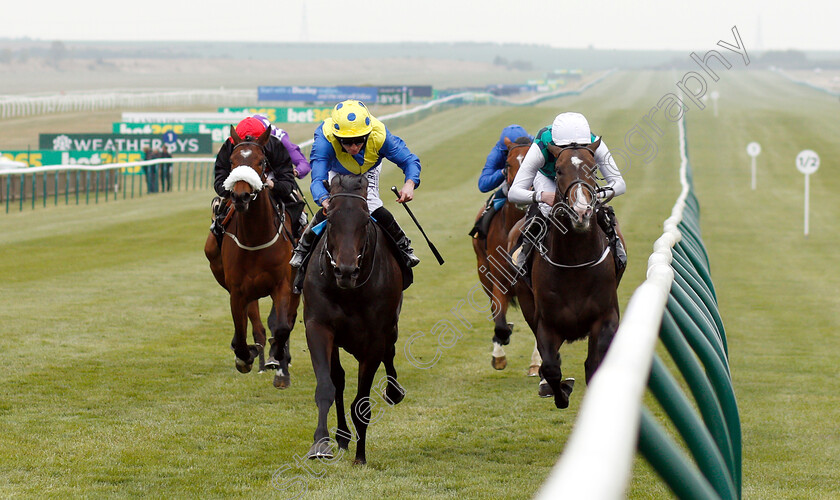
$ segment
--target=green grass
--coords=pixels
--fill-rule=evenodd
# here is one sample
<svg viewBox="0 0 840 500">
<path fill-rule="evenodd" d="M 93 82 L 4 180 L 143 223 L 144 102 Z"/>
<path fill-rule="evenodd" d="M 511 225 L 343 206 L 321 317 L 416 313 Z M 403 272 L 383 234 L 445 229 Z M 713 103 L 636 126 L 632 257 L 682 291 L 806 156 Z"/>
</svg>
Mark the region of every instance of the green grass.
<svg viewBox="0 0 840 500">
<path fill-rule="evenodd" d="M 564 98 L 533 108 L 467 107 L 449 110 L 396 130 L 423 162 L 423 182 L 411 207 L 448 262 L 440 268 L 405 213 L 381 194 L 414 241 L 422 262 L 404 299 L 396 364 L 407 397 L 398 407 L 382 407 L 381 417 L 368 431 L 367 467 L 353 467 L 350 455 L 331 463 L 298 461 L 309 449 L 316 421 L 313 376 L 301 323 L 292 331 L 292 388 L 282 392 L 271 387 L 271 374 L 237 374 L 228 345 L 232 331 L 227 295 L 211 276 L 202 251 L 208 225 L 210 192 L 169 193 L 95 205 L 28 209 L 0 215 L 0 347 L 5 357 L 0 379 L 0 496 L 181 497 L 283 497 L 270 484 L 276 470 L 308 491 L 307 498 L 530 498 L 542 484 L 563 448 L 587 388 L 579 384 L 566 411 L 536 396 L 536 381 L 525 377 L 533 340 L 517 310 L 509 315 L 516 324 L 507 371 L 496 372 L 489 366 L 492 324 L 468 302 L 470 289 L 478 282 L 467 230 L 485 196 L 476 190 L 477 175 L 502 126 L 515 122 L 533 131 L 549 123 L 560 109 L 580 110 L 613 148 L 679 78 L 669 73 L 624 73 L 609 78 L 581 96 Z M 688 112 L 690 151 L 702 213 L 701 222 L 729 341 L 733 377 L 744 429 L 744 493 L 747 498 L 831 498 L 840 482 L 838 346 L 837 204 L 832 201 L 839 177 L 830 164 L 837 148 L 836 102 L 766 74 L 735 72 L 722 74 L 719 118 L 708 110 Z M 650 164 L 636 161 L 626 175 L 628 194 L 614 201 L 630 252 L 630 264 L 619 291 L 622 307 L 644 277 L 648 255 L 679 192 L 676 129 L 671 125 L 657 141 L 660 153 Z M 792 165 L 797 150 L 817 149 L 824 163 L 812 180 L 812 237 L 802 238 L 802 177 Z M 431 328 L 446 319 L 464 335 L 427 371 L 412 366 L 404 355 L 405 340 L 422 331 L 411 352 L 428 362 L 436 351 Z M 668 490 L 640 458 L 628 493 L 631 498 L 661 498 Z M 564 374 L 583 381 L 584 342 L 562 347 Z M 762 143 L 758 192 L 749 191 L 749 162 L 744 149 L 751 139 Z M 342 355 L 348 378 L 346 401 L 355 393 L 356 362 Z M 395 168 L 386 165 L 382 186 L 401 182 Z M 456 320 L 452 308 L 463 314 L 469 328 Z"/>
</svg>

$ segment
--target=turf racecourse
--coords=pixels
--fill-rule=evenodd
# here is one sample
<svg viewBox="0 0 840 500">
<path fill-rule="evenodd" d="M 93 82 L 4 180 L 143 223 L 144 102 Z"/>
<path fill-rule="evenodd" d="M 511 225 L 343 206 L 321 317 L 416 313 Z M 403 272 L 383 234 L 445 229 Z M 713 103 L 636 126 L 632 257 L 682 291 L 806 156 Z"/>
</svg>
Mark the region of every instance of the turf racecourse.
<svg viewBox="0 0 840 500">
<path fill-rule="evenodd" d="M 585 93 L 529 108 L 475 106 L 450 109 L 396 130 L 424 162 L 423 181 L 411 208 L 448 262 L 440 268 L 405 214 L 382 189 L 382 197 L 412 237 L 422 261 L 403 305 L 396 364 L 407 398 L 393 409 L 384 405 L 368 432 L 368 466 L 355 468 L 349 455 L 330 463 L 300 461 L 310 446 L 316 420 L 314 381 L 301 324 L 292 332 L 292 388 L 281 392 L 271 387 L 271 374 L 237 374 L 228 345 L 232 331 L 226 293 L 213 280 L 201 250 L 207 232 L 210 191 L 164 194 L 98 205 L 42 208 L 0 215 L 0 339 L 4 368 L 0 374 L 0 496 L 179 497 L 288 497 L 305 490 L 305 498 L 530 498 L 544 480 L 563 447 L 586 389 L 579 383 L 567 411 L 536 397 L 536 381 L 524 377 L 534 340 L 517 311 L 507 370 L 498 373 L 489 367 L 492 324 L 467 299 L 478 281 L 467 231 L 484 197 L 475 187 L 479 169 L 502 127 L 515 122 L 534 132 L 565 108 L 582 111 L 611 147 L 619 147 L 625 135 L 680 78 L 680 73 L 617 73 Z M 687 114 L 689 147 L 702 214 L 701 223 L 729 341 L 733 377 L 744 428 L 744 492 L 746 498 L 837 498 L 840 481 L 840 381 L 837 376 L 838 332 L 838 189 L 836 100 L 792 84 L 773 74 L 734 71 L 720 75 L 720 112 L 692 110 Z M 625 174 L 629 194 L 614 201 L 631 256 L 620 292 L 622 308 L 643 277 L 647 258 L 679 191 L 676 127 L 664 125 L 655 160 L 646 164 L 637 158 Z M 802 177 L 792 163 L 797 151 L 814 148 L 824 161 L 811 183 L 811 237 L 802 237 Z M 661 498 L 669 492 L 640 459 L 628 493 L 631 498 Z M 444 319 L 460 326 L 463 334 L 433 362 L 438 341 L 430 331 Z M 583 380 L 584 342 L 562 347 L 564 374 Z M 752 140 L 762 143 L 757 192 L 749 191 L 749 160 L 743 148 Z M 405 341 L 415 332 L 423 332 L 411 351 L 430 368 L 418 369 L 404 355 Z M 355 394 L 355 361 L 343 354 L 348 377 L 347 398 Z M 400 182 L 395 168 L 386 165 L 382 186 Z M 463 327 L 452 313 L 455 307 L 471 326 Z"/>
</svg>

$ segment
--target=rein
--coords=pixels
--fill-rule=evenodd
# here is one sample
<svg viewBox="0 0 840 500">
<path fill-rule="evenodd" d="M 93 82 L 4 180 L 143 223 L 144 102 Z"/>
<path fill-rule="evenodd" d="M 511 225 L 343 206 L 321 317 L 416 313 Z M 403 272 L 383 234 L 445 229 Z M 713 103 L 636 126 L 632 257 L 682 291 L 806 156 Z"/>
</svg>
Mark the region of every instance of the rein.
<svg viewBox="0 0 840 500">
<path fill-rule="evenodd" d="M 286 231 L 285 224 L 285 211 L 278 208 L 269 197 L 269 203 L 274 209 L 275 215 L 279 215 L 279 225 L 276 232 L 271 240 L 261 245 L 253 246 L 244 245 L 233 233 L 225 230 L 225 234 L 231 238 L 239 248 L 248 251 L 258 251 L 269 247 L 278 241 L 279 237 L 283 233 L 284 238 L 291 242 L 294 238 Z M 264 156 L 260 163 L 263 168 L 263 172 L 258 174 L 263 185 L 250 194 L 251 201 L 255 201 L 259 195 L 263 192 L 266 186 L 265 181 L 265 169 L 268 163 Z M 258 143 L 250 141 L 245 141 L 239 143 L 234 146 L 233 151 L 242 146 L 255 146 L 264 152 L 263 146 Z M 235 211 L 235 206 L 228 214 L 223 222 L 223 226 L 227 225 Z"/>
<path fill-rule="evenodd" d="M 334 269 L 336 266 L 335 261 L 327 247 L 328 240 L 327 235 L 331 226 L 328 221 L 326 230 L 323 237 L 324 243 L 321 248 L 321 255 L 319 259 L 319 269 L 321 277 L 325 275 L 324 268 L 325 256 L 329 259 L 329 263 Z M 379 233 L 377 232 L 375 227 L 372 227 L 375 238 L 372 247 L 372 258 L 368 275 L 363 282 L 356 284 L 355 288 L 359 288 L 368 282 L 372 276 L 375 268 L 376 256 L 376 246 L 378 242 Z M 371 220 L 369 215 L 366 230 L 365 243 L 360 253 L 359 258 L 361 264 L 367 251 L 370 246 L 370 242 Z M 367 203 L 367 198 L 358 194 L 341 192 L 339 193 L 331 194 L 329 198 L 346 197 L 359 199 Z"/>
<path fill-rule="evenodd" d="M 563 211 L 571 218 L 573 211 L 569 202 L 569 195 L 576 186 L 582 185 L 585 189 L 589 191 L 593 201 L 593 217 L 597 210 L 606 202 L 598 201 L 596 188 L 584 179 L 577 179 L 568 185 L 563 194 L 563 199 L 561 203 L 553 206 L 549 217 L 555 218 L 558 217 L 558 212 Z M 546 247 L 540 244 L 537 248 L 542 258 L 554 267 L 570 269 L 593 267 L 602 263 L 610 252 L 609 244 L 607 244 L 600 257 L 580 264 L 563 264 L 552 261 L 548 255 L 549 251 Z M 585 149 L 594 155 L 591 149 L 585 146 L 573 143 L 569 145 L 561 148 L 561 151 L 567 149 Z"/>
</svg>

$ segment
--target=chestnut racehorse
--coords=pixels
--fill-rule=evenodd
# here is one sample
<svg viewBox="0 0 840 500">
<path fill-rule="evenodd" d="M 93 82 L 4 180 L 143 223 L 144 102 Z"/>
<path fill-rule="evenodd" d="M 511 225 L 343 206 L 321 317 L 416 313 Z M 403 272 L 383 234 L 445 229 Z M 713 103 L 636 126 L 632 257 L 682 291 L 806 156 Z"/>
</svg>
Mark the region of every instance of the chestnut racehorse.
<svg viewBox="0 0 840 500">
<path fill-rule="evenodd" d="M 290 386 L 288 340 L 295 321 L 300 297 L 292 293 L 293 274 L 289 262 L 293 248 L 290 218 L 286 212 L 277 210 L 265 185 L 265 169 L 267 162 L 264 149 L 270 137 L 269 128 L 255 140 L 241 139 L 232 126 L 230 135 L 235 145 L 230 158 L 232 170 L 224 185 L 230 190 L 233 209 L 220 249 L 214 234 L 210 233 L 204 247 L 214 277 L 230 294 L 230 306 L 234 324 L 234 334 L 230 345 L 235 354 L 235 365 L 238 371 L 246 373 L 251 370 L 254 359 L 260 354 L 265 342 L 265 331 L 259 316 L 258 299 L 271 295 L 273 304 L 269 321 L 273 339 L 268 367 L 278 368 L 273 383 L 280 389 Z M 256 345 L 247 345 L 247 326 L 249 317 L 252 321 Z"/>
<path fill-rule="evenodd" d="M 606 235 L 596 221 L 596 213 L 601 204 L 596 195 L 597 185 L 592 176 L 597 169 L 593 155 L 601 139 L 590 145 L 548 146 L 551 153 L 556 158 L 555 201 L 548 220 L 539 218 L 534 221 L 544 224 L 547 235 L 543 243 L 536 245 L 530 257 L 532 264 L 532 287 L 524 280 L 517 281 L 516 291 L 523 314 L 534 332 L 542 361 L 540 374 L 544 381 L 541 385 L 541 395 L 553 394 L 557 408 L 567 408 L 575 379 L 562 379 L 559 351 L 562 344 L 589 337 L 585 374 L 588 383 L 603 359 L 618 326 L 619 318 L 616 271 Z M 513 248 L 518 231 L 518 227 L 509 239 L 509 248 Z"/>
<path fill-rule="evenodd" d="M 507 244 L 508 236 L 515 224 L 525 216 L 525 211 L 506 200 L 500 210 L 494 215 L 487 231 L 487 239 L 473 238 L 472 243 L 477 260 L 477 268 L 482 287 L 491 300 L 494 324 L 492 367 L 502 371 L 507 365 L 506 355 L 503 346 L 509 344 L 513 323 L 509 323 L 506 316 L 509 305 L 516 305 L 516 297 L 514 288 L 515 272 L 507 252 Z M 532 142 L 528 137 L 521 137 L 512 142 L 506 137 L 504 141 L 508 151 L 505 167 L 505 179 L 510 186 Z M 539 354 L 535 346 L 528 375 L 536 377 L 540 364 Z M 483 210 L 479 210 L 476 222 L 481 216 Z"/>
</svg>

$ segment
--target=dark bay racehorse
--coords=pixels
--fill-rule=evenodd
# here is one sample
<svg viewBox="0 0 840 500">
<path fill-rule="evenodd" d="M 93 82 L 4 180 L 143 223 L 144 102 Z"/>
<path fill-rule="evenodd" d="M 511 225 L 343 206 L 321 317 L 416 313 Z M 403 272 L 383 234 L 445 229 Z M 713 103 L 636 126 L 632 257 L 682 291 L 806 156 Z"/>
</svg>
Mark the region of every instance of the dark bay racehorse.
<svg viewBox="0 0 840 500">
<path fill-rule="evenodd" d="M 543 360 L 540 374 L 549 387 L 541 387 L 541 395 L 553 394 L 557 408 L 567 408 L 574 383 L 573 379 L 562 380 L 559 351 L 562 344 L 589 337 L 588 354 L 585 363 L 585 376 L 588 383 L 603 359 L 618 326 L 619 318 L 615 264 L 610 252 L 606 235 L 596 222 L 596 211 L 599 207 L 593 173 L 596 169 L 594 153 L 601 140 L 586 146 L 571 145 L 566 147 L 549 146 L 549 150 L 556 158 L 556 200 L 546 224 L 547 235 L 543 245 L 537 245 L 532 255 L 532 287 L 523 280 L 517 282 L 516 290 L 524 316 L 535 333 L 538 348 Z M 509 243 L 510 247 L 517 234 L 512 234 Z"/>
<path fill-rule="evenodd" d="M 339 359 L 339 347 L 353 355 L 359 362 L 357 394 L 351 406 L 351 417 L 357 441 L 354 464 L 366 464 L 365 438 L 372 411 L 369 395 L 378 366 L 383 362 L 388 377 L 384 398 L 389 405 L 397 404 L 403 399 L 404 391 L 398 382 L 394 362 L 399 316 L 402 301 L 403 279 L 396 255 L 386 240 L 387 236 L 370 217 L 366 198 L 367 181 L 363 176 L 334 176 L 331 184 L 327 224 L 325 232 L 313 250 L 303 287 L 306 336 L 317 384 L 315 397 L 318 409 L 318 424 L 314 434 L 314 442 L 309 453 L 309 458 L 333 458 L 327 427 L 327 415 L 335 400 L 338 425 L 335 439 L 340 449 L 347 449 L 352 436 L 346 422 L 343 397 L 345 374 Z"/>
<path fill-rule="evenodd" d="M 506 354 L 502 345 L 508 345 L 514 324 L 507 321 L 508 305 L 516 305 L 516 297 L 513 284 L 515 272 L 507 252 L 507 244 L 508 236 L 515 224 L 525 216 L 525 211 L 507 201 L 493 218 L 487 231 L 487 239 L 473 238 L 472 243 L 477 260 L 477 268 L 482 287 L 491 300 L 495 326 L 493 340 L 492 367 L 502 371 L 507 365 Z M 510 186 L 532 141 L 527 137 L 520 137 L 514 143 L 507 138 L 503 139 L 508 151 L 505 167 L 505 179 Z M 540 366 L 539 354 L 535 346 L 529 370 L 529 376 L 535 376 Z M 481 216 L 483 209 L 476 218 L 477 221 Z"/>
<path fill-rule="evenodd" d="M 270 136 L 270 129 L 254 140 L 241 139 L 236 133 L 235 128 L 231 127 L 231 135 L 234 145 L 230 160 L 232 169 L 225 185 L 230 190 L 233 209 L 220 249 L 213 233 L 209 235 L 205 245 L 205 252 L 215 279 L 230 293 L 230 304 L 234 325 L 234 334 L 230 345 L 235 354 L 235 366 L 239 372 L 248 373 L 265 343 L 265 331 L 260 320 L 258 299 L 271 295 L 273 303 L 269 325 L 272 330 L 273 342 L 268 365 L 278 369 L 273 384 L 280 389 L 290 385 L 288 340 L 296 318 L 299 296 L 291 293 L 293 275 L 289 263 L 293 246 L 290 219 L 275 208 L 268 189 L 264 189 L 266 160 L 264 148 Z M 252 321 L 256 345 L 247 345 L 247 326 L 249 317 Z"/>
</svg>

